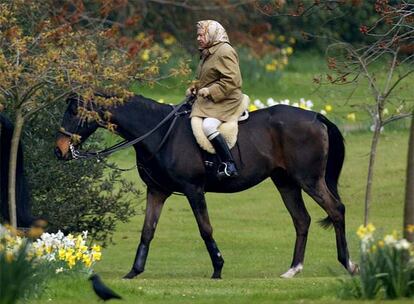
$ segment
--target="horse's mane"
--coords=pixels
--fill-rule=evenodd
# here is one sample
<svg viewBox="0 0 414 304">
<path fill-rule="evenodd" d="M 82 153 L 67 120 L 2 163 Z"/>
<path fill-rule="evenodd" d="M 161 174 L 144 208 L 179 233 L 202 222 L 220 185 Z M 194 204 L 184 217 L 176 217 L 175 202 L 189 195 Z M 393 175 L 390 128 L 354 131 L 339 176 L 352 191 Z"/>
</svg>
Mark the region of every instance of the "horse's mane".
<svg viewBox="0 0 414 304">
<path fill-rule="evenodd" d="M 132 103 L 130 102 L 134 103 L 140 103 L 140 107 L 144 110 L 154 111 L 158 111 L 163 113 L 167 113 L 171 111 L 171 106 L 164 104 L 158 102 L 150 98 L 148 98 L 142 95 L 135 95 L 125 104 Z"/>
<path fill-rule="evenodd" d="M 128 106 L 130 105 L 135 106 L 139 103 L 140 108 L 145 111 L 145 110 L 154 111 L 162 113 L 167 113 L 171 111 L 171 107 L 169 105 L 160 103 L 153 99 L 144 96 L 140 94 L 136 94 L 138 95 L 134 95 L 123 104 L 120 106 Z M 100 97 L 109 98 L 117 96 L 116 94 L 109 93 L 98 91 L 94 95 Z M 67 98 L 68 102 L 81 100 L 81 96 L 76 93 L 71 93 Z M 118 107 L 121 105 L 117 105 L 113 107 Z M 109 110 L 112 107 L 108 107 Z"/>
</svg>

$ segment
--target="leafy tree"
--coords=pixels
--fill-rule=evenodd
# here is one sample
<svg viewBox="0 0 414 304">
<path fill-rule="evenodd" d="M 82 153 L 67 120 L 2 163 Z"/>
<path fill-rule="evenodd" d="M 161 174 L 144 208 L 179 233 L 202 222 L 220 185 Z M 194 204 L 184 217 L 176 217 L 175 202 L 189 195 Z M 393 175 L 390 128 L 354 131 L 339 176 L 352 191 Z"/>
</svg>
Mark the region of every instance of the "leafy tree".
<svg viewBox="0 0 414 304">
<path fill-rule="evenodd" d="M 159 64 L 166 61 L 168 56 L 163 55 L 161 49 L 154 53 L 154 57 L 143 60 L 142 53 L 154 46 L 151 37 L 135 37 L 129 38 L 125 36 L 126 20 L 122 24 L 116 21 L 117 12 L 124 1 L 104 0 L 93 2 L 76 0 L 60 1 L 47 0 L 43 1 L 5 0 L 0 3 L 0 100 L 14 115 L 14 131 L 10 149 L 9 182 L 9 190 L 10 218 L 12 225 L 16 227 L 15 196 L 15 185 L 16 159 L 19 141 L 24 125 L 34 114 L 59 101 L 72 92 L 77 92 L 85 101 L 111 105 L 123 102 L 124 98 L 131 95 L 128 89 L 132 81 L 154 80 L 158 75 Z M 110 114 L 100 117 L 93 111 L 82 111 L 82 118 L 106 122 L 107 128 L 114 129 L 113 125 L 108 121 Z M 108 100 L 93 95 L 98 90 L 111 92 L 114 96 Z M 171 70 L 171 76 L 187 70 L 183 64 L 181 68 Z"/>
<path fill-rule="evenodd" d="M 336 84 L 350 84 L 359 85 L 367 81 L 372 95 L 372 103 L 363 106 L 369 113 L 373 122 L 373 134 L 371 146 L 365 197 L 365 211 L 364 224 L 368 224 L 369 213 L 372 197 L 372 186 L 377 147 L 380 137 L 380 132 L 385 125 L 399 119 L 411 116 L 414 101 L 400 98 L 398 91 L 404 83 L 408 82 L 414 72 L 414 52 L 406 52 L 408 46 L 412 45 L 414 41 L 413 31 L 414 18 L 413 11 L 414 5 L 404 1 L 400 1 L 390 4 L 384 0 L 377 0 L 374 8 L 379 15 L 373 24 L 362 24 L 359 30 L 368 37 L 368 43 L 362 46 L 342 42 L 331 45 L 327 50 L 329 67 L 333 73 L 327 75 L 328 82 Z M 384 110 L 386 106 L 394 104 L 396 111 L 393 115 L 386 116 Z M 385 79 L 380 75 L 385 75 Z"/>
</svg>

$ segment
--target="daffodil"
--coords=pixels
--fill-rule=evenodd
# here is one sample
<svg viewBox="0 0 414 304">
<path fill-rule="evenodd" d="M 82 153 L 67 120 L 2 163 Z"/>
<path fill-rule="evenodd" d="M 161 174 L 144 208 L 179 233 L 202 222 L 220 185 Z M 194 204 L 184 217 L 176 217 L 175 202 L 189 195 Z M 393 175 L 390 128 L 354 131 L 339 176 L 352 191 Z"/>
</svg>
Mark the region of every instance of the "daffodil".
<svg viewBox="0 0 414 304">
<path fill-rule="evenodd" d="M 251 104 L 250 104 L 248 108 L 249 112 L 252 112 L 257 110 L 257 107 L 255 105 Z"/>
<path fill-rule="evenodd" d="M 91 249 L 96 252 L 100 252 L 101 250 L 101 246 L 94 244 Z"/>
<path fill-rule="evenodd" d="M 356 114 L 354 113 L 351 113 L 347 114 L 347 119 L 350 121 L 355 122 L 356 120 Z"/>
<path fill-rule="evenodd" d="M 325 105 L 325 111 L 328 113 L 332 111 L 333 109 L 333 107 L 332 106 L 328 104 L 329 105 Z"/>
<path fill-rule="evenodd" d="M 277 65 L 272 63 L 268 63 L 270 64 L 266 64 L 265 68 L 267 72 L 271 72 L 276 71 L 277 67 Z"/>
</svg>

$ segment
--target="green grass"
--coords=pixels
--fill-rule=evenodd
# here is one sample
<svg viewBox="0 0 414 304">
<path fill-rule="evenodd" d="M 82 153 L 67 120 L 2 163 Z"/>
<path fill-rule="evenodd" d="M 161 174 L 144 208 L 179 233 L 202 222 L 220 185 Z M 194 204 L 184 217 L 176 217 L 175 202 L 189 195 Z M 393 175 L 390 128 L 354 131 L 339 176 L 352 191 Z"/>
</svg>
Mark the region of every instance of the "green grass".
<svg viewBox="0 0 414 304">
<path fill-rule="evenodd" d="M 306 196 L 306 204 L 313 220 L 310 230 L 304 271 L 292 280 L 279 279 L 279 275 L 288 269 L 292 255 L 294 240 L 294 228 L 279 195 L 268 179 L 258 186 L 238 194 L 207 194 L 207 200 L 215 237 L 225 259 L 222 281 L 214 281 L 209 278 L 212 272 L 211 264 L 188 203 L 183 197 L 173 196 L 166 203 L 151 248 L 145 273 L 133 280 L 127 281 L 120 279 L 131 267 L 140 234 L 143 214 L 134 217 L 130 223 L 119 225 L 114 238 L 115 244 L 103 250 L 103 260 L 96 265 L 96 270 L 111 287 L 125 297 L 125 303 L 265 303 L 284 302 L 329 303 L 338 301 L 338 279 L 346 277 L 346 272 L 336 259 L 334 231 L 324 230 L 316 224 L 316 220 L 326 216 L 320 207 Z M 376 168 L 374 194 L 370 220 L 381 230 L 385 232 L 401 228 L 404 192 L 405 164 L 407 145 L 407 132 L 392 131 L 382 135 Z M 347 233 L 351 256 L 358 260 L 358 240 L 354 232 L 363 221 L 363 197 L 371 133 L 353 133 L 346 136 L 347 155 L 340 184 L 340 191 L 347 208 Z M 62 279 L 50 283 L 43 297 L 34 303 L 43 303 L 50 299 L 54 303 L 88 303 L 96 299 L 86 279 Z M 125 167 L 133 165 L 132 152 L 124 151 L 114 157 L 115 161 Z M 134 172 L 127 172 L 126 176 L 140 183 Z"/>
</svg>

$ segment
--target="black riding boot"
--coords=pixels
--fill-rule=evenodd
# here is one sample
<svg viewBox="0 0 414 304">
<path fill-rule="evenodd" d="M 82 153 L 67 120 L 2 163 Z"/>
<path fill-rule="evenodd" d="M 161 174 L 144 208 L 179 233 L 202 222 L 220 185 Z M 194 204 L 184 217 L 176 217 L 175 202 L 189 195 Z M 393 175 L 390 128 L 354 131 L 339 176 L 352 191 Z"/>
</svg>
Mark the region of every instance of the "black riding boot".
<svg viewBox="0 0 414 304">
<path fill-rule="evenodd" d="M 214 148 L 222 163 L 219 167 L 217 175 L 219 179 L 232 177 L 236 177 L 239 175 L 236 166 L 229 148 L 226 142 L 222 136 L 219 134 L 210 141 Z"/>
</svg>

